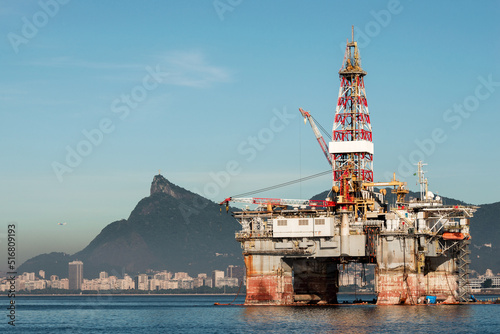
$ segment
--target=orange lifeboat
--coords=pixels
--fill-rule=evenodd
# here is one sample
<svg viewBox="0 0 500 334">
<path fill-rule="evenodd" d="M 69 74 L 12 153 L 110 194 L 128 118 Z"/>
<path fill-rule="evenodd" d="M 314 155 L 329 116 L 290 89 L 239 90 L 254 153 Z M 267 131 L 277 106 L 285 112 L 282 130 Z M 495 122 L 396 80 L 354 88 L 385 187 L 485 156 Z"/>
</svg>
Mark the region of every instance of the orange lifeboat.
<svg viewBox="0 0 500 334">
<path fill-rule="evenodd" d="M 442 236 L 443 239 L 446 240 L 462 240 L 466 239 L 466 235 L 462 233 L 458 232 L 444 232 Z"/>
</svg>

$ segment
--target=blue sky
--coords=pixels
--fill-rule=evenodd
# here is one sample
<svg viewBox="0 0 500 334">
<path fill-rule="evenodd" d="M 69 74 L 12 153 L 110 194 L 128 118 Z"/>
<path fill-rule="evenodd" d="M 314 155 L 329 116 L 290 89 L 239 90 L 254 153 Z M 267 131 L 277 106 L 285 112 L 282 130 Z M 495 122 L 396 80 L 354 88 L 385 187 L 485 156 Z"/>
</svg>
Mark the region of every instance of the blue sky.
<svg viewBox="0 0 500 334">
<path fill-rule="evenodd" d="M 232 0 L 208 1 L 93 1 L 43 0 L 39 1 L 0 1 L 1 28 L 0 57 L 1 208 L 3 224 L 18 223 L 18 260 L 23 261 L 42 252 L 61 251 L 73 253 L 85 247 L 108 223 L 127 217 L 138 201 L 149 194 L 149 185 L 158 170 L 173 183 L 220 202 L 225 197 L 307 176 L 330 169 L 308 125 L 303 123 L 297 108 L 308 109 L 326 130 L 332 128 L 339 84 L 338 71 L 342 63 L 343 49 L 354 24 L 364 69 L 369 73 L 365 79 L 375 147 L 374 178 L 383 182 L 394 171 L 415 190 L 412 163 L 423 157 L 432 191 L 475 204 L 499 202 L 498 107 L 500 103 L 499 22 L 500 2 L 446 1 L 421 3 L 416 1 L 264 1 Z M 267 193 L 261 197 L 308 198 L 331 187 L 331 177 L 324 177 Z"/>
</svg>

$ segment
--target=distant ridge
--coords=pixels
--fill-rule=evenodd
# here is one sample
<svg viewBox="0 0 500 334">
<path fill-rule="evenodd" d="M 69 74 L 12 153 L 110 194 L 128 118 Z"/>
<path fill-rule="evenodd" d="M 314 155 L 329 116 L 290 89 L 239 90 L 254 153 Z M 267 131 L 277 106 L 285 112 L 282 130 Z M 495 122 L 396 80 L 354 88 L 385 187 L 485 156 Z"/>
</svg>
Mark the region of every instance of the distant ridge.
<svg viewBox="0 0 500 334">
<path fill-rule="evenodd" d="M 229 265 L 243 265 L 240 245 L 234 238 L 234 232 L 241 228 L 231 215 L 220 212 L 219 205 L 203 197 L 171 183 L 161 175 L 155 175 L 151 185 L 150 195 L 140 201 L 127 219 L 116 221 L 108 225 L 82 250 L 72 255 L 61 253 L 42 254 L 28 260 L 18 268 L 18 272 L 37 272 L 41 269 L 45 270 L 47 277 L 54 274 L 63 277 L 68 277 L 68 262 L 77 259 L 84 262 L 84 277 L 95 278 L 101 270 L 117 276 L 127 273 L 131 275 L 151 269 L 157 270 L 184 271 L 192 275 L 217 269 L 222 270 Z M 471 233 L 472 237 L 471 252 L 471 269 L 483 274 L 488 268 L 500 273 L 500 202 L 481 205 L 471 220 Z M 463 201 L 441 196 L 445 204 L 456 205 L 466 205 Z M 326 199 L 328 190 L 312 197 L 312 199 Z M 394 195 L 387 191 L 387 202 L 394 203 Z M 419 193 L 409 192 L 408 197 L 418 197 Z"/>
<path fill-rule="evenodd" d="M 68 262 L 77 259 L 84 262 L 84 277 L 95 278 L 101 270 L 117 276 L 127 273 L 132 275 L 149 269 L 187 272 L 192 275 L 203 272 L 208 273 L 214 269 L 223 270 L 229 265 L 243 265 L 240 245 L 234 238 L 234 232 L 239 229 L 239 224 L 231 216 L 220 212 L 219 205 L 199 195 L 173 184 L 159 174 L 154 177 L 151 186 L 150 195 L 139 202 L 131 213 L 128 219 L 119 220 L 108 225 L 82 250 L 72 255 L 60 253 L 43 254 L 28 260 L 18 268 L 19 272 L 37 272 L 41 269 L 45 270 L 47 277 L 54 274 L 63 277 L 68 277 Z"/>
</svg>

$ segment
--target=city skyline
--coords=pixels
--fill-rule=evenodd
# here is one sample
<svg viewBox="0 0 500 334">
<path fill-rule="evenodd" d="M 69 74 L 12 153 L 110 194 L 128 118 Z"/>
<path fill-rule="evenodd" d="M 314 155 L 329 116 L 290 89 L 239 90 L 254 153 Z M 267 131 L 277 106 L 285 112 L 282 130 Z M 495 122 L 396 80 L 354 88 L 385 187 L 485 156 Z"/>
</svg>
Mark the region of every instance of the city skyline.
<svg viewBox="0 0 500 334">
<path fill-rule="evenodd" d="M 245 284 L 245 268 L 241 266 L 229 265 L 225 271 L 221 270 L 213 270 L 210 275 L 203 273 L 198 273 L 196 277 L 191 277 L 187 272 L 170 272 L 166 270 L 147 270 L 147 273 L 139 273 L 133 276 L 126 273 L 118 275 L 110 275 L 105 271 L 101 271 L 98 277 L 89 279 L 83 278 L 83 271 L 84 263 L 81 261 L 73 261 L 68 263 L 68 277 L 60 277 L 56 275 L 50 275 L 50 279 L 45 279 L 46 273 L 44 269 L 38 270 L 38 275 L 33 272 L 24 272 L 18 276 L 15 283 L 16 291 L 55 289 L 78 291 L 123 290 L 142 290 L 149 291 L 160 290 L 185 289 L 189 290 L 205 286 L 212 288 L 235 287 Z M 10 286 L 7 277 L 0 277 L 0 291 L 8 291 Z"/>
<path fill-rule="evenodd" d="M 16 291 L 28 291 L 49 289 L 92 291 L 123 290 L 135 290 L 152 291 L 181 289 L 186 290 L 194 289 L 204 286 L 211 288 L 237 287 L 241 284 L 245 286 L 245 267 L 230 265 L 224 270 L 213 270 L 210 276 L 205 273 L 200 273 L 195 277 L 191 277 L 187 272 L 170 272 L 166 270 L 150 270 L 150 274 L 140 273 L 134 276 L 124 273 L 120 276 L 110 275 L 105 271 L 100 272 L 98 278 L 82 279 L 81 289 L 70 289 L 70 278 L 61 278 L 56 275 L 51 275 L 49 279 L 45 279 L 45 270 L 40 270 L 38 274 L 31 272 L 25 272 L 19 275 L 16 281 Z M 500 289 L 500 273 L 494 274 L 490 268 L 483 274 L 475 272 L 470 281 L 472 292 L 480 292 L 486 281 L 490 280 L 490 286 L 485 288 Z M 349 269 L 340 273 L 339 280 L 340 286 L 351 286 L 355 285 L 361 288 L 374 285 L 374 279 L 367 281 L 363 270 L 353 271 Z M 0 292 L 8 291 L 7 277 L 0 277 Z"/>
<path fill-rule="evenodd" d="M 500 4 L 446 1 L 432 4 L 404 1 L 344 2 L 242 1 L 220 7 L 209 1 L 192 4 L 180 1 L 146 3 L 130 1 L 119 5 L 94 1 L 37 0 L 18 2 L 3 1 L 0 12 L 4 37 L 0 43 L 4 73 L 2 79 L 2 140 L 0 146 L 5 163 L 0 166 L 4 223 L 16 223 L 22 243 L 17 260 L 19 264 L 40 253 L 61 252 L 72 254 L 84 248 L 107 224 L 127 217 L 139 200 L 148 195 L 150 182 L 159 168 L 169 181 L 217 202 L 232 195 L 289 181 L 330 169 L 309 127 L 304 125 L 297 108 L 308 110 L 330 132 L 339 85 L 338 74 L 347 38 L 351 38 L 351 25 L 359 44 L 363 68 L 367 71 L 366 88 L 374 135 L 374 179 L 384 181 L 394 172 L 416 190 L 413 163 L 423 158 L 432 192 L 476 204 L 497 202 L 500 179 L 471 177 L 477 175 L 495 175 L 498 157 L 489 150 L 499 144 L 495 131 L 484 131 L 484 119 L 493 124 L 500 120 L 496 109 L 500 102 L 500 42 L 496 36 Z M 259 195 L 263 197 L 308 198 L 331 187 L 331 175 Z M 118 18 L 110 23 L 109 12 Z"/>
</svg>

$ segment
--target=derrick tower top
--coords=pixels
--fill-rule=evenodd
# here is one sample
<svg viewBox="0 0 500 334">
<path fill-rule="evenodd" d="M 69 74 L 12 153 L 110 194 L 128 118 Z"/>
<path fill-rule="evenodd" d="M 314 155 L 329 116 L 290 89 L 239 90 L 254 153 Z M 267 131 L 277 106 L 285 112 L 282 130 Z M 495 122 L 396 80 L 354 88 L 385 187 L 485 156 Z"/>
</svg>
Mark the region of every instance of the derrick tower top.
<svg viewBox="0 0 500 334">
<path fill-rule="evenodd" d="M 355 76 L 359 76 L 364 77 L 367 73 L 362 70 L 360 57 L 358 48 L 357 43 L 354 39 L 352 30 L 352 39 L 350 43 L 347 39 L 346 49 L 342 66 L 339 72 L 339 75 L 344 77 Z"/>
</svg>

